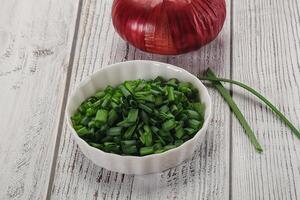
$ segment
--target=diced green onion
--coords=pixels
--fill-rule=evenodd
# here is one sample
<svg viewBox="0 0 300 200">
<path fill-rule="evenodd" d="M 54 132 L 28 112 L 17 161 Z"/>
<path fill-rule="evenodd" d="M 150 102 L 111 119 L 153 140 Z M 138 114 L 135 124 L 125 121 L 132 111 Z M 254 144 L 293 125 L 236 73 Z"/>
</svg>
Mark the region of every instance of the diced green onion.
<svg viewBox="0 0 300 200">
<path fill-rule="evenodd" d="M 76 113 L 76 114 L 71 117 L 71 118 L 73 125 L 79 124 L 82 119 L 82 116 L 78 113 Z"/>
<path fill-rule="evenodd" d="M 175 146 L 177 147 L 183 144 L 185 142 L 182 140 L 176 140 L 174 143 Z"/>
<path fill-rule="evenodd" d="M 114 136 L 113 139 L 114 142 L 118 144 L 120 143 L 122 139 L 120 135 L 116 136 Z"/>
<path fill-rule="evenodd" d="M 160 143 L 155 143 L 153 146 L 154 150 L 162 149 L 162 144 Z"/>
<path fill-rule="evenodd" d="M 152 147 L 144 147 L 140 148 L 140 155 L 142 156 L 152 154 L 154 153 L 154 148 Z"/>
<path fill-rule="evenodd" d="M 144 104 L 141 104 L 141 102 L 138 106 L 139 108 L 147 112 L 148 113 L 152 113 L 153 110 L 148 106 Z"/>
<path fill-rule="evenodd" d="M 125 145 L 132 145 L 136 144 L 136 140 L 125 140 L 120 142 L 122 143 L 120 144 Z"/>
<path fill-rule="evenodd" d="M 105 151 L 110 152 L 118 153 L 120 149 L 120 146 L 117 144 L 113 142 L 104 142 L 104 147 L 103 147 Z"/>
<path fill-rule="evenodd" d="M 200 115 L 197 111 L 191 110 L 186 110 L 186 113 L 190 119 L 194 119 L 199 120 L 200 119 Z"/>
<path fill-rule="evenodd" d="M 181 139 L 184 134 L 184 131 L 181 125 L 180 125 L 178 126 L 177 126 L 175 130 L 175 134 L 176 138 L 180 139 L 180 137 Z"/>
<path fill-rule="evenodd" d="M 87 144 L 91 145 L 91 146 L 99 149 L 103 149 L 104 146 L 105 145 L 96 143 L 90 142 Z"/>
<path fill-rule="evenodd" d="M 162 147 L 162 149 L 158 149 L 153 152 L 156 154 L 163 153 L 165 151 Z"/>
<path fill-rule="evenodd" d="M 88 126 L 89 128 L 96 127 L 96 122 L 93 120 L 91 120 L 88 124 Z"/>
<path fill-rule="evenodd" d="M 122 121 L 117 124 L 117 126 L 124 127 L 129 127 L 133 125 L 133 123 L 127 121 L 129 120 L 126 119 Z"/>
<path fill-rule="evenodd" d="M 73 125 L 74 129 L 77 131 L 85 126 L 79 125 Z"/>
<path fill-rule="evenodd" d="M 174 101 L 175 100 L 174 93 L 174 88 L 172 87 L 167 87 L 168 99 L 170 101 Z"/>
<path fill-rule="evenodd" d="M 104 99 L 101 105 L 102 107 L 106 108 L 109 103 L 110 103 L 111 96 L 112 95 L 108 94 L 102 99 Z"/>
<path fill-rule="evenodd" d="M 105 137 L 101 139 L 101 143 L 108 142 L 109 142 L 113 141 L 113 137 L 111 136 L 107 136 L 109 135 L 105 136 Z"/>
<path fill-rule="evenodd" d="M 90 123 L 91 118 L 87 116 L 86 115 L 83 119 L 82 117 L 81 123 L 82 125 L 87 126 L 88 126 L 89 121 Z"/>
<path fill-rule="evenodd" d="M 161 111 L 159 112 L 165 112 L 165 113 L 169 111 L 169 107 L 166 105 L 162 105 L 164 106 L 161 106 L 159 110 Z"/>
<path fill-rule="evenodd" d="M 196 130 L 192 128 L 184 128 L 185 133 L 189 134 L 187 135 L 192 135 L 196 133 Z"/>
<path fill-rule="evenodd" d="M 113 127 L 109 129 L 108 129 L 106 134 L 110 136 L 117 136 L 121 135 L 122 127 Z"/>
<path fill-rule="evenodd" d="M 100 106 L 102 102 L 102 100 L 96 100 L 98 101 L 94 102 L 92 106 L 94 107 L 92 108 L 96 108 Z"/>
<path fill-rule="evenodd" d="M 177 87 L 177 84 L 178 80 L 174 78 L 170 79 L 169 79 L 166 84 L 174 87 Z"/>
<path fill-rule="evenodd" d="M 147 114 L 147 113 L 142 110 L 141 113 L 141 121 L 147 124 L 149 122 L 149 118 Z"/>
<path fill-rule="evenodd" d="M 167 121 L 162 124 L 162 127 L 164 131 L 169 131 L 174 128 L 176 127 L 176 121 L 173 119 L 171 119 Z"/>
<path fill-rule="evenodd" d="M 129 112 L 127 119 L 127 121 L 133 123 L 137 121 L 138 115 L 138 109 L 131 109 Z"/>
<path fill-rule="evenodd" d="M 77 131 L 77 132 L 80 137 L 83 137 L 90 134 L 89 130 L 85 127 L 82 128 Z"/>
<path fill-rule="evenodd" d="M 133 92 L 133 86 L 132 88 L 133 85 L 131 81 L 125 81 L 124 86 L 125 84 L 125 87 L 130 93 Z"/>
<path fill-rule="evenodd" d="M 161 96 L 157 96 L 155 99 L 155 105 L 157 105 L 158 106 L 163 104 L 163 98 Z"/>
<path fill-rule="evenodd" d="M 124 154 L 129 155 L 136 155 L 138 151 L 136 145 L 131 145 L 127 146 L 122 146 L 122 150 Z"/>
<path fill-rule="evenodd" d="M 118 119 L 118 115 L 116 111 L 113 109 L 109 111 L 108 116 L 107 122 L 109 125 L 113 125 L 116 120 Z"/>
<path fill-rule="evenodd" d="M 157 76 L 154 80 L 154 82 L 158 82 L 161 83 L 165 81 L 163 77 L 159 76 Z"/>
<path fill-rule="evenodd" d="M 165 148 L 164 149 L 165 151 L 176 148 L 178 146 L 174 145 L 167 145 L 163 147 Z"/>
<path fill-rule="evenodd" d="M 123 138 L 128 139 L 130 139 L 132 136 L 136 128 L 136 124 L 135 126 L 132 126 L 127 129 L 123 136 Z"/>
<path fill-rule="evenodd" d="M 105 96 L 106 93 L 104 91 L 100 91 L 96 93 L 95 96 L 96 97 L 99 99 L 100 99 Z"/>
<path fill-rule="evenodd" d="M 146 146 L 147 146 L 147 147 L 152 145 L 152 133 L 150 132 L 145 131 L 147 132 L 142 133 L 140 137 L 141 142 Z"/>
<path fill-rule="evenodd" d="M 86 115 L 90 117 L 94 115 L 96 112 L 96 110 L 92 108 L 88 108 L 86 111 Z"/>
<path fill-rule="evenodd" d="M 161 94 L 161 91 L 154 89 L 152 89 L 150 90 L 152 94 L 157 96 Z"/>
<path fill-rule="evenodd" d="M 100 109 L 99 111 L 98 109 L 95 119 L 95 121 L 97 121 L 101 124 L 103 124 L 107 122 L 108 112 L 108 111 L 104 109 Z"/>
<path fill-rule="evenodd" d="M 197 120 L 193 119 L 192 119 L 190 120 L 189 121 L 189 127 L 195 130 L 198 130 L 201 124 L 201 122 Z"/>
</svg>

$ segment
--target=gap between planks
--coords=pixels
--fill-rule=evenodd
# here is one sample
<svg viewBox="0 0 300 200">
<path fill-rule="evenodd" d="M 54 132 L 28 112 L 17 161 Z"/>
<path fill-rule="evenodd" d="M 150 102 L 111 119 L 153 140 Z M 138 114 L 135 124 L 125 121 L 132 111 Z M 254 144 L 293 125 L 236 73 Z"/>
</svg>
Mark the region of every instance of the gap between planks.
<svg viewBox="0 0 300 200">
<path fill-rule="evenodd" d="M 232 112 L 230 112 L 229 121 L 230 125 L 229 123 L 229 174 L 228 187 L 229 185 L 228 198 L 230 200 L 232 200 L 232 165 L 233 159 L 232 161 L 233 154 L 232 141 L 233 133 L 232 135 L 233 129 L 233 117 L 234 117 Z M 232 49 L 233 43 L 233 32 L 234 34 L 233 24 L 234 20 L 233 19 L 233 11 L 234 7 L 233 6 L 233 1 L 235 0 L 231 0 L 230 5 L 230 42 L 229 47 L 230 51 L 229 55 L 230 69 L 230 77 L 228 78 L 232 79 L 233 77 L 233 47 Z M 230 96 L 233 97 L 233 86 L 234 85 L 230 84 Z"/>
<path fill-rule="evenodd" d="M 56 139 L 55 143 L 54 152 L 52 160 L 50 173 L 47 192 L 46 197 L 46 199 L 50 199 L 51 195 L 51 189 L 53 184 L 56 166 L 57 161 L 58 151 L 60 143 L 61 135 L 65 117 L 65 112 L 68 96 L 69 91 L 72 72 L 73 67 L 76 48 L 80 22 L 83 0 L 79 0 L 77 12 L 76 19 L 72 44 L 69 61 L 69 64 L 66 77 L 65 89 L 63 97 L 61 110 Z"/>
</svg>

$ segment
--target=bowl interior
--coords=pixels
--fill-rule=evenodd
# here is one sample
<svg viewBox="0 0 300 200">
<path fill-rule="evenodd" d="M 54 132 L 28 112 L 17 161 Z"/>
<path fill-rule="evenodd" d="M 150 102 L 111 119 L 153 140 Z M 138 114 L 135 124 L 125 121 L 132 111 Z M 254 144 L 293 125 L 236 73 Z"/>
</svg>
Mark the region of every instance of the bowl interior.
<svg viewBox="0 0 300 200">
<path fill-rule="evenodd" d="M 80 83 L 71 97 L 68 102 L 67 107 L 67 120 L 68 124 L 73 131 L 71 132 L 76 133 L 72 126 L 72 121 L 71 123 L 70 117 L 75 113 L 77 109 L 84 100 L 93 95 L 98 91 L 104 89 L 107 85 L 115 86 L 122 83 L 127 80 L 144 79 L 152 79 L 160 76 L 166 79 L 175 78 L 183 82 L 189 82 L 195 86 L 199 92 L 199 97 L 201 101 L 205 106 L 205 111 L 204 122 L 203 126 L 196 135 L 199 134 L 200 130 L 207 126 L 211 113 L 211 102 L 210 97 L 206 88 L 201 82 L 200 80 L 190 73 L 183 69 L 169 64 L 151 61 L 140 61 L 136 60 L 134 61 L 130 61 L 119 63 L 114 64 L 103 68 L 92 75 L 88 77 Z M 77 134 L 74 136 L 79 138 Z M 187 140 L 183 145 L 188 142 Z M 192 140 L 196 137 L 195 137 L 190 140 Z M 164 152 L 166 153 L 170 151 Z M 181 147 L 181 146 L 174 149 Z"/>
</svg>

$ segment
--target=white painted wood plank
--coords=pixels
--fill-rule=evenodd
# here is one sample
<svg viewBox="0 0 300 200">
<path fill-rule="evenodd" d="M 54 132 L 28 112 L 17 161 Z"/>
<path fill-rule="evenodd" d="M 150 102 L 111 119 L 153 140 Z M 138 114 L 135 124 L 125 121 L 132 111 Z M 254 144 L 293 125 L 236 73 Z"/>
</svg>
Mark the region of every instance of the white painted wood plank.
<svg viewBox="0 0 300 200">
<path fill-rule="evenodd" d="M 52 161 L 64 91 L 69 58 L 72 41 L 78 1 L 68 0 L 64 1 L 56 0 L 45 0 L 41 1 L 29 0 L 24 1 L 18 0 L 1 1 L 0 16 L 0 113 L 0 199 L 45 199 L 47 192 Z"/>
<path fill-rule="evenodd" d="M 229 195 L 229 124 L 230 117 L 228 107 L 214 90 L 210 91 L 215 106 L 213 117 L 206 139 L 203 144 L 196 152 L 193 160 L 159 174 L 154 174 L 143 176 L 124 175 L 106 170 L 95 165 L 86 158 L 77 147 L 70 135 L 69 131 L 65 126 L 62 135 L 55 175 L 51 196 L 52 199 L 165 199 L 228 199 Z M 220 74 L 224 76 L 230 76 L 229 44 L 230 40 L 229 15 L 222 33 L 214 42 L 199 51 L 179 56 L 160 56 L 144 53 L 126 44 L 115 32 L 111 23 L 110 11 L 111 7 L 111 1 L 86 0 L 83 4 L 83 8 L 76 50 L 75 62 L 72 74 L 70 93 L 83 78 L 105 65 L 125 60 L 140 59 L 148 59 L 171 63 L 184 68 L 194 73 L 198 73 L 208 67 L 212 67 Z"/>
<path fill-rule="evenodd" d="M 300 127 L 300 29 L 300 2 L 296 0 L 283 1 L 277 0 L 254 0 L 252 1 L 234 1 L 233 18 L 233 78 L 240 80 L 256 88 L 264 94 L 287 115 L 296 126 Z M 237 121 L 233 119 L 233 127 L 232 184 L 232 197 L 237 200 L 244 199 L 290 199 L 300 199 L 300 140 L 294 136 L 290 130 L 275 117 L 273 113 L 258 103 L 250 97 L 234 93 L 235 99 L 251 125 L 265 151 L 261 155 L 255 152 Z M 239 92 L 244 93 L 244 91 L 234 88 Z"/>
</svg>

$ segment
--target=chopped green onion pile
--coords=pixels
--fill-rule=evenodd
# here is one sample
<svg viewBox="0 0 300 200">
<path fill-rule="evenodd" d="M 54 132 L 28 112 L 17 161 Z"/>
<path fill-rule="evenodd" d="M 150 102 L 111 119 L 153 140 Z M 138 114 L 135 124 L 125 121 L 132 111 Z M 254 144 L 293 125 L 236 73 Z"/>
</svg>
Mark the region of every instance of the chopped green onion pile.
<svg viewBox="0 0 300 200">
<path fill-rule="evenodd" d="M 140 80 L 126 81 L 116 87 L 107 86 L 104 91 L 100 91 L 82 103 L 75 114 L 71 118 L 74 128 L 79 136 L 86 141 L 89 145 L 107 152 L 122 155 L 127 155 L 142 156 L 159 153 L 178 147 L 186 141 L 192 138 L 202 126 L 204 121 L 204 105 L 200 103 L 198 92 L 190 83 L 180 82 L 174 78 L 167 81 L 160 77 L 153 80 Z"/>
</svg>

